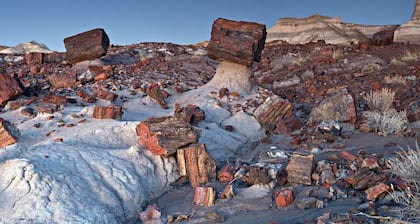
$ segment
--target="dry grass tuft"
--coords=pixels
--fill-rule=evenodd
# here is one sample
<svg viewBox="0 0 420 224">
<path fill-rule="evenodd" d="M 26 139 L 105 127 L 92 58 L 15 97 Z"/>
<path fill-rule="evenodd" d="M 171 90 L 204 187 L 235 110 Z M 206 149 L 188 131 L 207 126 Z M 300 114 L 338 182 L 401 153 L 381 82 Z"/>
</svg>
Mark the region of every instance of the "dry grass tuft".
<svg viewBox="0 0 420 224">
<path fill-rule="evenodd" d="M 392 172 L 408 182 L 414 184 L 414 189 L 408 187 L 406 191 L 402 192 L 397 191 L 393 190 L 390 195 L 395 202 L 403 206 L 402 208 L 394 209 L 399 215 L 401 219 L 416 223 L 420 223 L 420 187 L 419 189 L 420 181 L 420 149 L 418 144 L 416 141 L 416 149 L 411 149 L 409 146 L 407 151 L 402 150 L 399 154 L 398 158 L 392 160 L 390 164 Z"/>
<path fill-rule="evenodd" d="M 370 110 L 375 111 L 383 112 L 387 110 L 392 108 L 392 104 L 393 104 L 395 93 L 391 90 L 387 88 L 382 88 L 381 91 L 370 91 L 370 92 L 365 98 L 370 109 Z"/>
<path fill-rule="evenodd" d="M 384 88 L 380 91 L 371 91 L 365 98 L 370 109 L 370 111 L 365 111 L 362 115 L 366 118 L 370 128 L 374 130 L 380 135 L 386 136 L 390 134 L 394 134 L 405 130 L 408 122 L 407 115 L 405 111 L 398 112 L 392 107 L 395 94 L 393 91 L 387 88 Z"/>
<path fill-rule="evenodd" d="M 411 62 L 418 61 L 420 58 L 420 54 L 419 52 L 415 52 L 413 53 L 409 51 L 406 51 L 401 57 L 401 61 L 406 62 Z"/>
<path fill-rule="evenodd" d="M 395 75 L 393 76 L 385 76 L 385 83 L 388 84 L 397 84 L 406 85 L 407 82 L 406 81 L 405 77 L 404 77 L 400 75 Z"/>
<path fill-rule="evenodd" d="M 382 70 L 383 69 L 381 65 L 373 63 L 370 63 L 368 64 L 363 67 L 361 72 L 364 74 L 369 74 L 378 72 Z"/>
</svg>

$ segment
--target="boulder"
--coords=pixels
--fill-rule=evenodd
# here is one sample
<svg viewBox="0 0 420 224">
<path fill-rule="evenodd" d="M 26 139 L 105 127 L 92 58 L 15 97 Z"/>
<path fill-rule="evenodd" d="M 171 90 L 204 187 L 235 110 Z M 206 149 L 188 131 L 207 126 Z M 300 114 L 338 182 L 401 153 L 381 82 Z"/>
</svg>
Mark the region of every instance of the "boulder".
<svg viewBox="0 0 420 224">
<path fill-rule="evenodd" d="M 22 85 L 19 80 L 7 74 L 0 74 L 0 107 L 4 106 L 7 102 L 7 101 L 15 99 L 20 95 L 24 93 L 24 91 L 22 87 Z"/>
<path fill-rule="evenodd" d="M 391 29 L 389 30 L 385 30 L 378 32 L 374 34 L 372 40 L 373 38 L 373 44 L 377 46 L 384 46 L 389 45 L 393 43 L 395 29 Z"/>
<path fill-rule="evenodd" d="M 69 62 L 73 64 L 81 61 L 88 60 L 93 60 L 103 56 L 106 54 L 110 43 L 108 36 L 103 29 L 98 28 L 92 30 L 81 33 L 74 36 L 68 37 L 64 39 L 64 42 L 66 50 L 66 58 Z"/>
<path fill-rule="evenodd" d="M 17 142 L 17 139 L 20 134 L 19 135 L 19 130 L 17 129 L 11 124 L 7 121 L 1 118 L 0 119 L 0 148 L 13 144 Z"/>
<path fill-rule="evenodd" d="M 340 122 L 350 122 L 354 124 L 356 120 L 356 111 L 354 101 L 352 95 L 348 93 L 347 89 L 343 88 L 341 91 L 334 93 L 321 101 L 319 105 L 312 109 L 310 116 L 309 123 L 315 123 L 330 120 Z"/>
<path fill-rule="evenodd" d="M 228 61 L 249 66 L 251 65 L 253 61 L 260 61 L 261 57 L 261 53 L 264 47 L 266 35 L 266 29 L 265 25 L 252 22 L 235 21 L 221 18 L 215 20 L 212 27 L 210 44 L 207 47 L 209 57 L 216 60 L 223 61 Z"/>
<path fill-rule="evenodd" d="M 33 65 L 40 64 L 44 63 L 44 56 L 45 54 L 41 52 L 28 52 L 25 57 L 27 66 L 28 65 Z"/>
</svg>

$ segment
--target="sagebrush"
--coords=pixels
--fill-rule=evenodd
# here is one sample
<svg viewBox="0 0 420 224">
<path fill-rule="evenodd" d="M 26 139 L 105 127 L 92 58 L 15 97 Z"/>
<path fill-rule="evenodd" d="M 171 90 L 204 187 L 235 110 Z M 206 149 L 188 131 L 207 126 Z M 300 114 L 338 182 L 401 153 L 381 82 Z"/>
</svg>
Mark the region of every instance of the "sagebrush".
<svg viewBox="0 0 420 224">
<path fill-rule="evenodd" d="M 394 190 L 390 194 L 390 195 L 394 201 L 403 207 L 395 209 L 395 211 L 401 219 L 416 223 L 420 222 L 420 157 L 420 151 L 418 143 L 416 141 L 416 149 L 411 149 L 409 146 L 407 151 L 402 150 L 398 155 L 396 159 L 391 160 L 390 166 L 393 173 L 401 178 L 412 185 L 408 187 L 404 192 Z"/>
</svg>

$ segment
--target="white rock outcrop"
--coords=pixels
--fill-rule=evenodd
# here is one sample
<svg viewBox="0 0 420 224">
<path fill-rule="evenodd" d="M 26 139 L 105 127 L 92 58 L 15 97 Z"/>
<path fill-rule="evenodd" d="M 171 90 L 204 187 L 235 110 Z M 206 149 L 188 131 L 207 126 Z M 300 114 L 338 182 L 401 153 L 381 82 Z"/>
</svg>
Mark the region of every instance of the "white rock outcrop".
<svg viewBox="0 0 420 224">
<path fill-rule="evenodd" d="M 26 127 L 35 121 L 28 121 L 20 126 L 23 137 L 20 143 L 1 149 L 0 154 L 0 223 L 123 223 L 129 219 L 138 216 L 146 201 L 161 194 L 170 182 L 175 181 L 177 177 L 175 160 L 152 155 L 148 152 L 137 148 L 136 141 L 135 127 L 138 122 L 127 122 L 115 121 L 91 123 L 89 127 L 76 127 L 65 134 L 64 142 L 56 142 Z M 44 137 L 45 141 L 37 141 Z M 34 120 L 43 119 L 38 117 Z"/>
<path fill-rule="evenodd" d="M 357 25 L 359 24 L 342 23 L 341 18 L 339 17 L 331 17 L 318 15 L 314 15 L 307 18 L 280 18 L 275 25 L 268 30 L 267 35 L 266 42 L 280 41 L 284 41 L 291 44 L 303 44 L 320 40 L 324 40 L 327 44 L 334 44 L 347 45 L 351 43 L 358 43 L 372 37 L 376 33 L 394 26 Z"/>
<path fill-rule="evenodd" d="M 408 43 L 413 44 L 420 44 L 420 0 L 416 0 L 415 7 L 411 20 L 404 24 L 399 27 L 394 33 L 394 42 Z"/>
<path fill-rule="evenodd" d="M 32 52 L 46 53 L 50 53 L 54 52 L 50 50 L 49 49 L 45 44 L 39 43 L 35 41 L 32 41 L 30 42 L 18 44 L 17 46 L 7 48 L 0 51 L 0 54 L 24 54 Z"/>
</svg>

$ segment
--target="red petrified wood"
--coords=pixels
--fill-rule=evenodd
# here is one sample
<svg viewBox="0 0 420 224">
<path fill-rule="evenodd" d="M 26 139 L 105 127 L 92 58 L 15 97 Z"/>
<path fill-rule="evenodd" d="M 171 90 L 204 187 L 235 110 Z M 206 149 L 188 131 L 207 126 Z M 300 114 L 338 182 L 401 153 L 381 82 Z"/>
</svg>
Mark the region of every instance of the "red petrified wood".
<svg viewBox="0 0 420 224">
<path fill-rule="evenodd" d="M 176 150 L 198 142 L 200 134 L 199 130 L 195 129 L 189 124 L 182 120 L 178 119 L 174 117 L 163 117 L 153 118 L 153 117 L 143 121 L 137 126 L 136 131 L 139 138 L 139 144 L 156 155 L 162 155 L 164 156 L 172 154 L 176 152 Z"/>
<path fill-rule="evenodd" d="M 0 119 L 0 148 L 13 144 L 17 142 L 17 138 L 19 134 L 19 131 L 11 124 L 7 121 L 1 118 Z"/>
<path fill-rule="evenodd" d="M 266 29 L 265 25 L 252 22 L 235 21 L 221 18 L 215 20 L 212 27 L 210 43 L 207 48 L 209 57 L 216 60 L 223 61 L 227 61 L 249 66 L 251 65 L 253 61 L 260 61 L 261 57 L 261 53 L 265 43 L 266 33 Z"/>
</svg>

